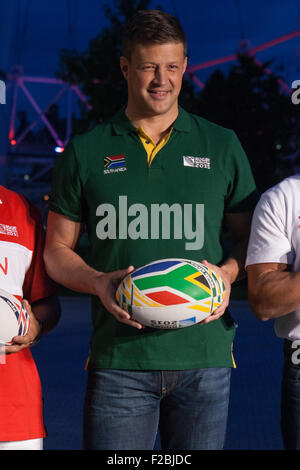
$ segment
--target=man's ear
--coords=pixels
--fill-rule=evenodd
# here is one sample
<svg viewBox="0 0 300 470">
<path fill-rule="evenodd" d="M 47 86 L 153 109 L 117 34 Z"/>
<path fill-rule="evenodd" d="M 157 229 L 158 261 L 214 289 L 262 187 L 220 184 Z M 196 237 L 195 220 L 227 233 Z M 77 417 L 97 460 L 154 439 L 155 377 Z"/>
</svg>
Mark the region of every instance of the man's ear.
<svg viewBox="0 0 300 470">
<path fill-rule="evenodd" d="M 183 73 L 184 74 L 186 70 L 188 62 L 188 60 L 187 55 L 184 60 Z"/>
<path fill-rule="evenodd" d="M 120 67 L 123 75 L 126 80 L 127 80 L 128 76 L 128 60 L 125 56 L 121 56 L 120 59 Z"/>
</svg>

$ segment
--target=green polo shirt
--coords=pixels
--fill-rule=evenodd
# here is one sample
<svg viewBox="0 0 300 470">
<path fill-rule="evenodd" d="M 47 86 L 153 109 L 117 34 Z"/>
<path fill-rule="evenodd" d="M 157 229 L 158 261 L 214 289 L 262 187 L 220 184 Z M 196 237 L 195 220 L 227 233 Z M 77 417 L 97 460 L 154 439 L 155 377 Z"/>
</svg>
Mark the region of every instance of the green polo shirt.
<svg viewBox="0 0 300 470">
<path fill-rule="evenodd" d="M 234 132 L 190 114 L 180 108 L 169 139 L 156 155 L 151 165 L 147 165 L 147 154 L 138 134 L 122 109 L 110 122 L 99 125 L 88 133 L 73 138 L 62 155 L 58 157 L 54 171 L 53 189 L 50 201 L 50 210 L 63 214 L 75 221 L 86 223 L 91 249 L 92 268 L 108 273 L 132 265 L 137 268 L 155 260 L 174 257 L 199 261 L 206 259 L 214 264 L 220 264 L 223 258 L 223 251 L 220 240 L 223 227 L 224 213 L 250 211 L 256 203 L 255 185 L 248 161 Z M 198 325 L 176 330 L 160 330 L 149 328 L 139 330 L 123 324 L 106 311 L 98 298 L 92 297 L 93 330 L 90 343 L 90 365 L 103 368 L 145 370 L 150 369 L 174 370 L 207 367 L 234 367 L 232 349 L 235 327 L 228 311 L 218 320 L 202 325 Z"/>
</svg>

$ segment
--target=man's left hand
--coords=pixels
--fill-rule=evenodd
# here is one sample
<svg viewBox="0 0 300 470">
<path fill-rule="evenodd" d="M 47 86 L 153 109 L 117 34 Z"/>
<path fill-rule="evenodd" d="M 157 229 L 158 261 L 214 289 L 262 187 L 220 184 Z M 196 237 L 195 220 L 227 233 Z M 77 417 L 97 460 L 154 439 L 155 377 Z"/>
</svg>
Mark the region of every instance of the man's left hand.
<svg viewBox="0 0 300 470">
<path fill-rule="evenodd" d="M 210 263 L 206 260 L 203 260 L 201 263 L 208 267 L 221 277 L 225 286 L 225 295 L 223 301 L 213 312 L 213 313 L 199 323 L 202 324 L 208 323 L 215 320 L 219 319 L 224 313 L 229 303 L 231 288 L 231 277 L 229 272 L 226 268 L 226 266 L 222 266 L 220 267 Z"/>
</svg>

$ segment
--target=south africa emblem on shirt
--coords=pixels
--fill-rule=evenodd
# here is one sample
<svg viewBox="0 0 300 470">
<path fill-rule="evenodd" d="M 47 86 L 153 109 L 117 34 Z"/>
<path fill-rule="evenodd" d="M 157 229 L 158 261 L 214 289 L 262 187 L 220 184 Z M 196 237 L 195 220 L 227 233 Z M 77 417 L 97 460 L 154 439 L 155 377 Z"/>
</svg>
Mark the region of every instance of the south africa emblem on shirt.
<svg viewBox="0 0 300 470">
<path fill-rule="evenodd" d="M 104 174 L 108 174 L 113 173 L 122 172 L 126 171 L 126 162 L 124 153 L 119 155 L 106 157 L 104 159 Z"/>
</svg>

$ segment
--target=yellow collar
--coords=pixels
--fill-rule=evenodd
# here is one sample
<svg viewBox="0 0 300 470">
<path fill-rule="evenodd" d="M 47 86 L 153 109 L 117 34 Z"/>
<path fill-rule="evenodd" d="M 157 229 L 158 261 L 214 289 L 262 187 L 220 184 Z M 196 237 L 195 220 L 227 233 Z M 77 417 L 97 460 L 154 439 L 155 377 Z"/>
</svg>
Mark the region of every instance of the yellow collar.
<svg viewBox="0 0 300 470">
<path fill-rule="evenodd" d="M 156 145 L 153 141 L 145 132 L 142 128 L 137 128 L 136 130 L 142 142 L 147 154 L 147 160 L 149 167 L 157 153 L 159 152 L 168 141 L 170 137 L 172 131 L 172 127 L 170 130 Z"/>
</svg>

